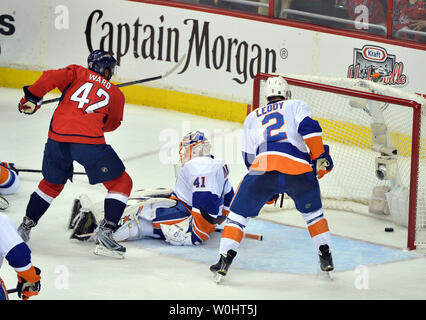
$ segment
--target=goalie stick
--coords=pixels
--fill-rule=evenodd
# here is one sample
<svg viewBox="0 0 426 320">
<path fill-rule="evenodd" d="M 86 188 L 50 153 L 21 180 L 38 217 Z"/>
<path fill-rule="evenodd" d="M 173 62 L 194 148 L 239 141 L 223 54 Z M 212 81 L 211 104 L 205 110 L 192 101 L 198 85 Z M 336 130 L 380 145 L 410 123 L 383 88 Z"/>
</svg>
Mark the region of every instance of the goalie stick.
<svg viewBox="0 0 426 320">
<path fill-rule="evenodd" d="M 186 54 L 184 54 L 178 61 L 176 65 L 175 66 L 165 73 L 161 75 L 142 79 L 123 83 L 117 84 L 117 87 L 123 87 L 138 84 L 157 80 L 162 79 L 168 76 L 174 72 L 183 62 L 185 60 Z M 60 101 L 62 97 L 51 99 L 42 102 L 42 105 Z"/>
<path fill-rule="evenodd" d="M 244 233 L 243 237 L 244 236 L 246 238 L 255 239 L 253 240 L 263 241 L 263 235 L 254 234 L 250 233 Z M 223 229 L 219 229 L 221 228 L 217 229 L 216 228 L 215 232 L 219 232 L 219 233 L 223 232 Z"/>
<path fill-rule="evenodd" d="M 4 197 L 0 196 L 0 210 L 6 210 L 9 206 L 9 202 Z"/>
<path fill-rule="evenodd" d="M 21 169 L 17 168 L 18 172 L 25 172 L 36 173 L 40 173 L 43 171 L 39 169 Z M 84 172 L 73 172 L 74 175 L 86 175 L 86 173 Z"/>
<path fill-rule="evenodd" d="M 263 241 L 263 235 L 254 234 L 248 233 L 244 233 L 244 237 L 246 238 L 255 239 L 253 240 Z M 79 235 L 75 235 L 76 237 L 81 238 L 88 237 L 98 234 L 95 232 L 91 232 L 93 233 L 88 233 Z M 218 232 L 220 233 L 224 230 L 222 229 L 216 229 L 215 232 Z"/>
</svg>

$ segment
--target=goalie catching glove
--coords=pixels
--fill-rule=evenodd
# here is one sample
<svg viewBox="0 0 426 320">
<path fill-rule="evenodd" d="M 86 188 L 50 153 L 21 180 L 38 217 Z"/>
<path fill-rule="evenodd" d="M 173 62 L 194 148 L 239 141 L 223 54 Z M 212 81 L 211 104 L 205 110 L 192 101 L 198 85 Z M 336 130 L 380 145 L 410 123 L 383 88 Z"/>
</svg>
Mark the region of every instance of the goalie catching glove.
<svg viewBox="0 0 426 320">
<path fill-rule="evenodd" d="M 318 157 L 317 159 L 313 160 L 312 161 L 312 168 L 314 172 L 318 179 L 321 179 L 324 175 L 328 173 L 333 169 L 334 165 L 332 159 L 330 155 L 330 150 L 328 145 L 324 145 L 325 152 Z"/>
<path fill-rule="evenodd" d="M 23 87 L 23 88 L 25 96 L 21 98 L 21 99 L 18 105 L 18 109 L 21 113 L 28 114 L 32 114 L 36 112 L 40 107 L 42 103 L 42 98 L 36 96 L 31 93 L 28 88 L 30 86 L 28 86 Z"/>
</svg>

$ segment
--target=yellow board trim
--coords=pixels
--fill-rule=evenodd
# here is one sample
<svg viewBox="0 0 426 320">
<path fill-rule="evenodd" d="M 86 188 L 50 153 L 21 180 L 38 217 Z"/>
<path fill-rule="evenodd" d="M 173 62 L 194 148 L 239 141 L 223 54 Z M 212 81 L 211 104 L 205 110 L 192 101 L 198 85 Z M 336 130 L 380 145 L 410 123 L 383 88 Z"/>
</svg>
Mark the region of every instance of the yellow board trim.
<svg viewBox="0 0 426 320">
<path fill-rule="evenodd" d="M 247 106 L 246 104 L 198 95 L 163 89 L 141 86 L 140 84 L 121 88 L 126 98 L 126 103 L 134 104 L 166 109 L 193 114 L 210 118 L 235 122 L 243 123 L 247 112 Z M 372 139 L 371 130 L 369 127 L 359 126 L 353 124 L 324 119 L 318 119 L 324 133 L 323 139 L 338 142 L 363 148 L 370 148 Z M 33 83 L 41 76 L 42 72 L 30 70 L 19 69 L 4 67 L 0 67 L 1 76 L 0 81 L 0 87 L 21 88 L 25 85 L 29 85 Z M 411 154 L 411 136 L 392 132 L 390 132 L 391 138 L 400 155 L 407 156 Z M 358 132 L 354 141 L 354 136 L 348 137 L 341 134 L 344 132 Z M 426 158 L 422 147 L 420 158 Z M 60 93 L 57 89 L 51 92 Z M 422 146 L 426 144 L 422 141 Z"/>
<path fill-rule="evenodd" d="M 193 94 L 186 93 L 163 89 L 141 86 L 140 84 L 121 88 L 121 89 L 126 98 L 126 103 L 136 104 L 153 107 L 173 110 L 211 118 L 236 122 L 243 123 L 247 112 L 247 104 L 235 102 Z M 31 85 L 41 76 L 42 72 L 29 70 L 0 67 L 1 76 L 0 81 L 0 87 L 21 88 L 26 85 Z M 61 93 L 56 88 L 52 93 Z"/>
</svg>

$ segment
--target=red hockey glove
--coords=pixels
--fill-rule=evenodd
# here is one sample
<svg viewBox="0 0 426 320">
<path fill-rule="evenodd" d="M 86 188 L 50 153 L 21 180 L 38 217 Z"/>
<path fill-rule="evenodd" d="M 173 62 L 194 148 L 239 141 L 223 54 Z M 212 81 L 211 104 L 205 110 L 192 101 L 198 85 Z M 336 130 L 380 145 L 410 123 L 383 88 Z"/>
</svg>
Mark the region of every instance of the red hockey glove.
<svg viewBox="0 0 426 320">
<path fill-rule="evenodd" d="M 18 281 L 17 288 L 18 292 L 18 297 L 24 300 L 28 300 L 32 296 L 38 295 L 41 288 L 40 280 L 41 276 L 40 277 L 41 272 L 39 268 L 32 266 L 27 271 L 17 272 L 18 276 Z"/>
<path fill-rule="evenodd" d="M 30 86 L 28 86 L 23 87 L 23 88 L 25 95 L 20 101 L 18 105 L 18 110 L 22 113 L 28 114 L 32 114 L 36 112 L 40 107 L 42 103 L 42 98 L 40 98 L 34 95 L 30 92 L 28 88 Z"/>
</svg>

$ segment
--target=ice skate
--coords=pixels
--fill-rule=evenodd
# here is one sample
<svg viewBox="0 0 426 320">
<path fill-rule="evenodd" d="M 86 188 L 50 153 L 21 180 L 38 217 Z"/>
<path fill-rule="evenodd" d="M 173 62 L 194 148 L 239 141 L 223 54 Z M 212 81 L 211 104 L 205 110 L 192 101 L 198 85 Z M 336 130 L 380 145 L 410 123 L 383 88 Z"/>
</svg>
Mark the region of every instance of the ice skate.
<svg viewBox="0 0 426 320">
<path fill-rule="evenodd" d="M 28 242 L 30 238 L 30 234 L 31 228 L 32 228 L 38 224 L 31 219 L 26 216 L 24 216 L 23 221 L 18 228 L 17 231 L 20 236 L 23 240 L 24 242 Z"/>
<path fill-rule="evenodd" d="M 122 259 L 124 258 L 124 253 L 126 252 L 126 248 L 117 243 L 113 238 L 113 232 L 117 226 L 116 224 L 106 220 L 102 220 L 97 233 L 95 242 L 96 246 L 94 252 L 95 254 L 100 255 L 112 257 Z"/>
<path fill-rule="evenodd" d="M 334 267 L 331 253 L 330 249 L 328 245 L 321 245 L 319 248 L 319 256 L 320 270 L 324 272 L 332 279 L 332 275 L 331 271 L 333 271 Z"/>
<path fill-rule="evenodd" d="M 220 256 L 219 261 L 215 264 L 210 266 L 210 272 L 211 270 L 214 274 L 214 280 L 216 283 L 220 283 L 220 282 L 225 275 L 226 277 L 226 275 L 231 264 L 237 253 L 233 250 L 228 250 L 228 252 L 226 256 L 222 255 Z"/>
</svg>

